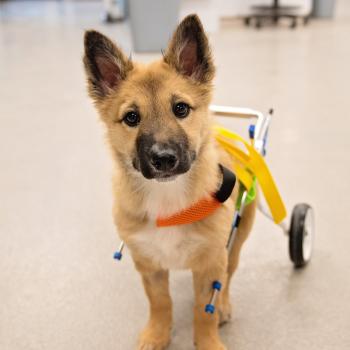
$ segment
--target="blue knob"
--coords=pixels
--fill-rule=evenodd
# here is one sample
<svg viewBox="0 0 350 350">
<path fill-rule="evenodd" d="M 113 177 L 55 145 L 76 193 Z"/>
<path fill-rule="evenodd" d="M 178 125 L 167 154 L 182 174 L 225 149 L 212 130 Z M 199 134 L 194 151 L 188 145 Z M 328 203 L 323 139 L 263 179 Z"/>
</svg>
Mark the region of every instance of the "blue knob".
<svg viewBox="0 0 350 350">
<path fill-rule="evenodd" d="M 205 307 L 205 312 L 208 313 L 213 314 L 215 311 L 215 306 L 211 304 L 207 304 Z"/>
<path fill-rule="evenodd" d="M 213 289 L 219 291 L 221 290 L 222 284 L 218 281 L 214 281 L 213 284 Z"/>
<path fill-rule="evenodd" d="M 121 260 L 122 258 L 122 253 L 120 251 L 116 251 L 118 252 L 115 252 L 113 258 L 117 260 Z"/>
<path fill-rule="evenodd" d="M 249 135 L 250 139 L 254 139 L 255 131 L 255 125 L 250 125 L 249 128 Z"/>
</svg>

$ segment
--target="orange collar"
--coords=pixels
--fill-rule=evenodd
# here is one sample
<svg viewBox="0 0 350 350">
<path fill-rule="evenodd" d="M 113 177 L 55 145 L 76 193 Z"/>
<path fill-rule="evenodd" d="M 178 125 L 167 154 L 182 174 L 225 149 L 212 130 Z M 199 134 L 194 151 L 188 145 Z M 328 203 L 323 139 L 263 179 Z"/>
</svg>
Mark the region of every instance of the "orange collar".
<svg viewBox="0 0 350 350">
<path fill-rule="evenodd" d="M 220 187 L 217 192 L 213 194 L 210 198 L 204 198 L 200 200 L 196 203 L 188 208 L 181 211 L 180 212 L 167 217 L 157 218 L 156 223 L 157 227 L 163 227 L 174 226 L 178 225 L 189 224 L 202 220 L 210 215 L 224 203 L 230 196 L 234 188 L 236 180 L 234 173 L 219 163 L 219 167 L 222 174 L 222 183 Z"/>
</svg>

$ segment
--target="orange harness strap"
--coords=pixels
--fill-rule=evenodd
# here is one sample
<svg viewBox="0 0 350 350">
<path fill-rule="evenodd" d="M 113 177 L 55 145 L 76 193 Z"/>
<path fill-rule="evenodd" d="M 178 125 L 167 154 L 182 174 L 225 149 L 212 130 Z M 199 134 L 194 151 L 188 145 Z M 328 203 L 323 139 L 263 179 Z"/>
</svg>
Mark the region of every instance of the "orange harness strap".
<svg viewBox="0 0 350 350">
<path fill-rule="evenodd" d="M 196 203 L 192 206 L 180 212 L 168 217 L 162 218 L 158 218 L 156 222 L 157 227 L 163 227 L 179 225 L 188 224 L 199 221 L 207 217 L 213 213 L 221 204 L 217 199 L 212 197 L 213 198 L 206 198 L 202 199 Z"/>
<path fill-rule="evenodd" d="M 220 164 L 219 165 L 220 169 L 222 173 L 223 177 L 222 183 L 218 191 L 210 198 L 204 198 L 199 201 L 190 207 L 168 217 L 162 218 L 157 218 L 156 223 L 157 227 L 163 227 L 187 224 L 193 223 L 201 220 L 207 217 L 212 214 L 215 210 L 219 208 L 221 204 L 225 202 L 230 196 L 232 192 L 235 185 L 236 179 L 235 175 L 231 171 Z"/>
</svg>

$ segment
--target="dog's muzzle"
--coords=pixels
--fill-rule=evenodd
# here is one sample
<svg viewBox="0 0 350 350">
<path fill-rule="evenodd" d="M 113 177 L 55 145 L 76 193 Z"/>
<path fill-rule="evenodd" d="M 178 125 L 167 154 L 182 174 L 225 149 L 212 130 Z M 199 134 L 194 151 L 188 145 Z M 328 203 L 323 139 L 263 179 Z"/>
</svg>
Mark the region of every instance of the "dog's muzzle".
<svg viewBox="0 0 350 350">
<path fill-rule="evenodd" d="M 154 178 L 163 181 L 170 180 L 181 174 L 187 172 L 190 168 L 192 163 L 195 158 L 195 153 L 190 151 L 186 144 L 171 142 L 164 143 L 152 142 L 149 138 L 141 137 L 137 144 L 137 154 L 133 162 L 134 167 L 142 173 L 145 178 L 150 179 Z"/>
</svg>

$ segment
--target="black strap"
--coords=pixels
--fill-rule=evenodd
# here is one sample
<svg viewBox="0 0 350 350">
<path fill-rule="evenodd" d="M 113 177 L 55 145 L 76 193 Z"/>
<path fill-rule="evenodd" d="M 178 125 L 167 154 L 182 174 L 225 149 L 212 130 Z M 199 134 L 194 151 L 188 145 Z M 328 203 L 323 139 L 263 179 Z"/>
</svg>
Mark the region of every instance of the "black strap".
<svg viewBox="0 0 350 350">
<path fill-rule="evenodd" d="M 223 177 L 222 183 L 220 188 L 218 190 L 214 195 L 214 196 L 218 201 L 222 203 L 226 201 L 230 196 L 234 188 L 236 181 L 236 177 L 234 173 L 219 163 L 219 167 L 222 173 Z"/>
</svg>

